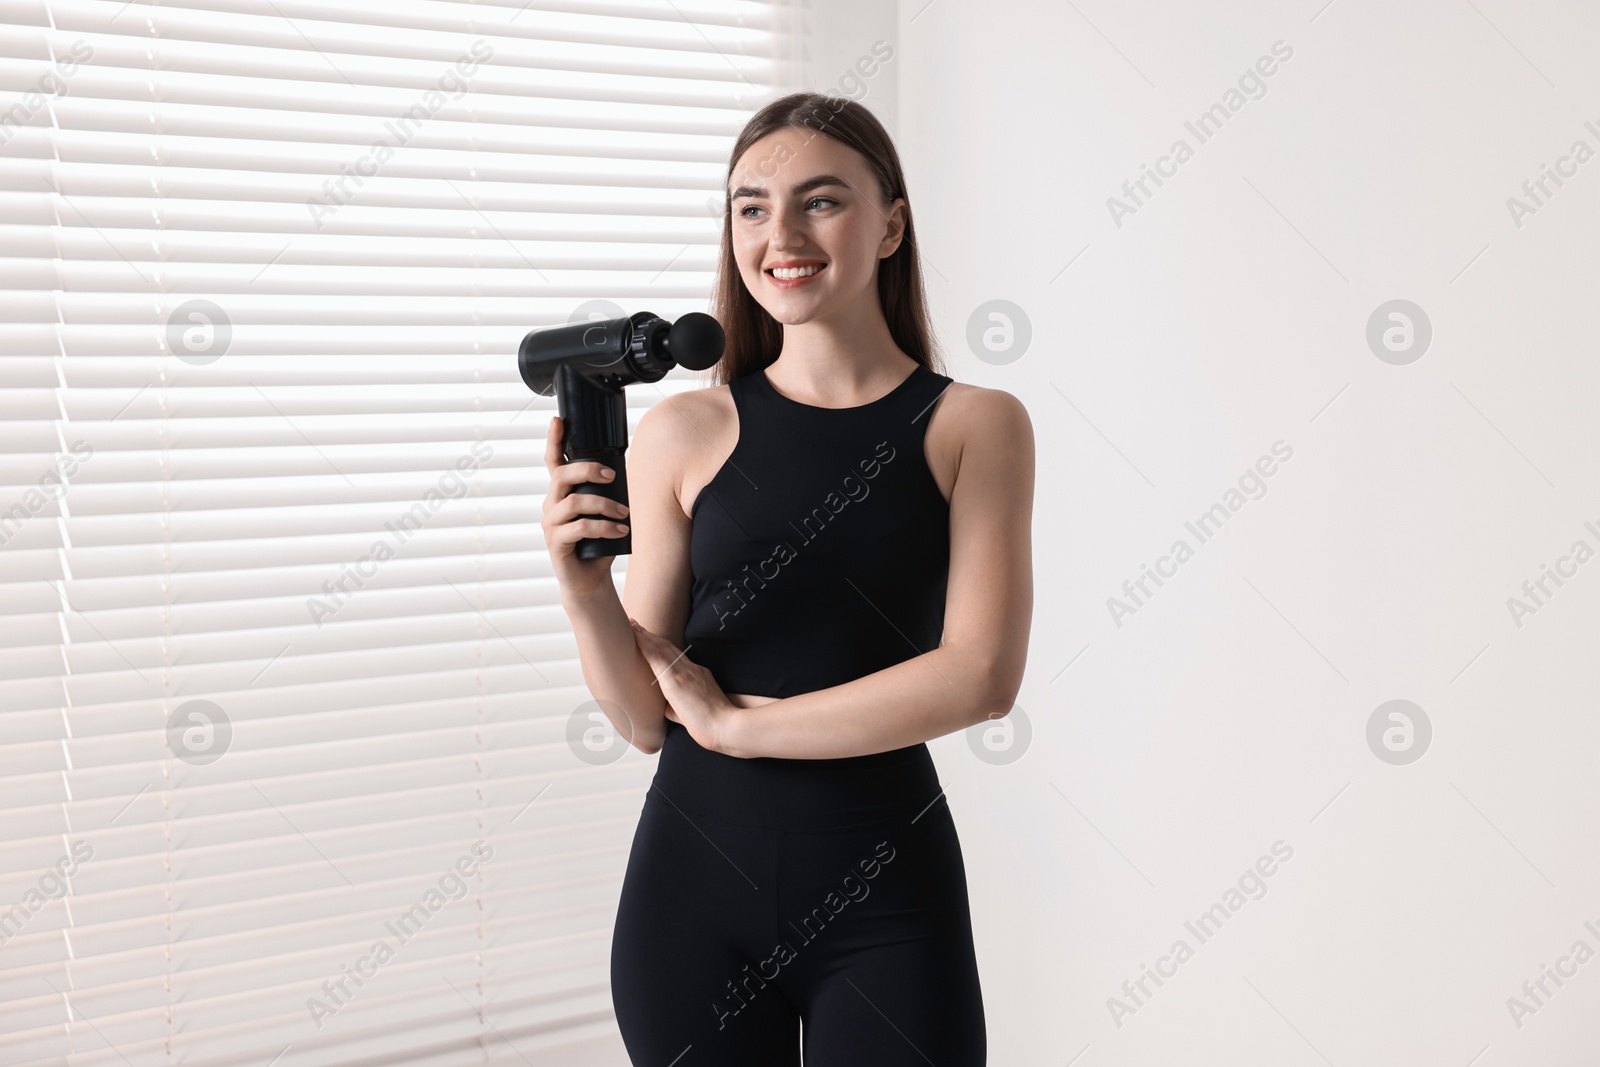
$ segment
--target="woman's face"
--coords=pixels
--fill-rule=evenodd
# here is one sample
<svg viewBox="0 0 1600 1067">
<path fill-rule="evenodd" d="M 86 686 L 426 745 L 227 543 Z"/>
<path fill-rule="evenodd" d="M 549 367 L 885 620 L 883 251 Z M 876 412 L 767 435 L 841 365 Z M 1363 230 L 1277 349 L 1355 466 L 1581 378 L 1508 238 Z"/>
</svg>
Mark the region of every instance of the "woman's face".
<svg viewBox="0 0 1600 1067">
<path fill-rule="evenodd" d="M 881 203 L 878 181 L 857 151 L 810 129 L 784 128 L 753 143 L 735 164 L 730 184 L 731 240 L 737 266 L 749 292 L 778 322 L 793 325 L 828 316 L 868 298 L 877 306 L 876 273 L 879 260 L 895 252 L 904 230 L 905 200 L 899 197 L 888 205 Z M 808 278 L 787 279 L 773 273 L 774 266 L 820 267 Z"/>
</svg>

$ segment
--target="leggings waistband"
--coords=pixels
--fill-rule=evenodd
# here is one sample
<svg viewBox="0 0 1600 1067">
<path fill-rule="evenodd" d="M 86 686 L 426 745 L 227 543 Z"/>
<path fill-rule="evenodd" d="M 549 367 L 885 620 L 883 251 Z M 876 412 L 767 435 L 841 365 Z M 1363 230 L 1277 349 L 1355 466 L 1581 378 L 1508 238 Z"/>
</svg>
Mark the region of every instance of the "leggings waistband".
<svg viewBox="0 0 1600 1067">
<path fill-rule="evenodd" d="M 741 758 L 707 750 L 698 744 L 681 724 L 670 721 L 650 791 L 684 812 L 730 825 L 781 830 L 833 829 L 899 818 L 910 820 L 929 808 L 942 794 L 935 765 L 925 743 L 880 753 L 832 759 Z"/>
</svg>

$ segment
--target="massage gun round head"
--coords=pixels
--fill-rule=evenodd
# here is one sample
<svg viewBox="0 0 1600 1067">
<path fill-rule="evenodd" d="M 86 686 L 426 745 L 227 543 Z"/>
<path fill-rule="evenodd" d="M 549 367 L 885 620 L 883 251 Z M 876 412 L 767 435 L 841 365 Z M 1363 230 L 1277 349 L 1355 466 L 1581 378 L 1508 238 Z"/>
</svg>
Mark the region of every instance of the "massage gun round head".
<svg viewBox="0 0 1600 1067">
<path fill-rule="evenodd" d="M 722 356 L 726 337 L 721 326 L 712 315 L 689 311 L 674 321 L 667 336 L 665 347 L 667 354 L 676 364 L 691 370 L 703 370 L 713 366 Z"/>
</svg>

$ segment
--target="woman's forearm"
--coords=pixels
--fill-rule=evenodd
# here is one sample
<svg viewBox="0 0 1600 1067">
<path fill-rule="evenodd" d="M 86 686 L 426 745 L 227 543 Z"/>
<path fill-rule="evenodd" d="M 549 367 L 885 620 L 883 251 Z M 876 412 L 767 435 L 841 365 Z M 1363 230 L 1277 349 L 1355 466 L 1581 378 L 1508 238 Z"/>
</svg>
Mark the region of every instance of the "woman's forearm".
<svg viewBox="0 0 1600 1067">
<path fill-rule="evenodd" d="M 563 591 L 562 604 L 570 620 L 578 647 L 582 674 L 589 691 L 620 735 L 645 754 L 658 752 L 664 738 L 666 701 L 649 665 L 639 649 L 625 610 L 612 583 L 604 582 L 588 597 L 571 596 Z"/>
<path fill-rule="evenodd" d="M 934 650 L 843 684 L 731 712 L 721 750 L 737 757 L 832 758 L 862 755 L 905 747 L 963 729 L 1009 711 L 1017 693 L 993 666 L 946 644 Z"/>
</svg>

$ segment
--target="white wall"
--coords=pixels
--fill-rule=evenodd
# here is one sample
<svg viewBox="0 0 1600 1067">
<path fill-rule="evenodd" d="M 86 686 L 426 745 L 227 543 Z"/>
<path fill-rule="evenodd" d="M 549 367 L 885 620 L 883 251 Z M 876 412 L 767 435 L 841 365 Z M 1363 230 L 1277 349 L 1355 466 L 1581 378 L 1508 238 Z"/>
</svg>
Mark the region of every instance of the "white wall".
<svg viewBox="0 0 1600 1067">
<path fill-rule="evenodd" d="M 789 33 L 779 39 L 788 50 L 778 77 L 793 89 L 807 89 L 844 96 L 868 106 L 892 134 L 898 128 L 898 96 L 901 66 L 897 53 L 901 19 L 895 0 L 776 0 L 775 16 Z"/>
<path fill-rule="evenodd" d="M 1595 358 L 1600 160 L 1587 162 L 1518 226 L 1506 201 L 1579 142 L 1600 151 L 1599 13 L 1578 4 L 1306 2 L 1295 5 L 901 0 L 894 29 L 895 119 L 940 328 L 958 380 L 1009 390 L 1028 403 L 1037 440 L 1036 601 L 1029 673 L 1018 703 L 1033 732 L 1020 760 L 992 766 L 955 735 L 932 744 L 964 839 L 994 1064 L 1587 1064 L 1600 1043 L 1600 957 L 1535 1002 L 1521 988 L 1581 942 L 1600 953 L 1600 793 L 1596 780 L 1600 560 L 1590 560 L 1518 625 L 1506 601 L 1578 542 L 1600 551 L 1600 373 Z M 1404 766 L 1381 760 L 1366 738 L 1376 708 L 1398 698 L 1420 706 L 1434 731 L 1424 756 Z M 1385 363 L 1366 340 L 1368 318 L 1395 299 L 1414 302 L 1431 322 L 1432 344 L 1412 363 Z M 1204 545 L 1185 528 L 1281 440 L 1293 453 Z M 1206 144 L 1185 128 L 1281 40 L 1293 52 Z M 1293 853 L 1205 944 L 1186 928 L 1279 841 Z M 993 299 L 1019 306 L 1033 330 L 1026 352 L 974 354 L 968 319 Z M 1118 626 L 1106 601 L 1183 538 L 1194 556 Z M 1182 137 L 1195 153 L 1118 226 L 1106 202 Z M 1107 1001 L 1182 938 L 1194 954 L 1117 1025 Z M 841 22 L 835 56 L 862 51 L 878 32 Z M 1537 1009 L 1514 1021 L 1508 997 Z"/>
</svg>

